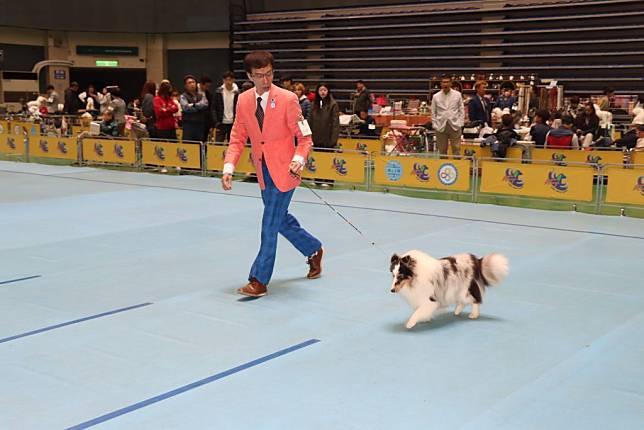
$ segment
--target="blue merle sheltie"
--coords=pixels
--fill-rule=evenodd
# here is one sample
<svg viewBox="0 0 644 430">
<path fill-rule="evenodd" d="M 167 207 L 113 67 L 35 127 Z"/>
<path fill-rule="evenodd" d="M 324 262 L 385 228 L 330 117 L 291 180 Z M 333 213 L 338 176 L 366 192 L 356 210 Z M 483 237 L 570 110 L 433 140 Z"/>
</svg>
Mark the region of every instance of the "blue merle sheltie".
<svg viewBox="0 0 644 430">
<path fill-rule="evenodd" d="M 466 305 L 472 305 L 472 310 L 468 317 L 472 319 L 479 318 L 479 309 L 486 286 L 499 284 L 508 273 L 508 261 L 506 257 L 496 252 L 480 258 L 468 253 L 459 254 L 439 259 L 435 259 L 421 251 L 413 250 L 406 253 L 402 257 L 395 254 L 391 257 L 390 270 L 393 276 L 391 292 L 400 294 L 411 306 L 414 310 L 406 324 L 407 329 L 411 329 L 419 322 L 429 321 L 433 313 L 439 308 L 451 305 L 456 305 L 454 314 L 458 316 Z"/>
</svg>

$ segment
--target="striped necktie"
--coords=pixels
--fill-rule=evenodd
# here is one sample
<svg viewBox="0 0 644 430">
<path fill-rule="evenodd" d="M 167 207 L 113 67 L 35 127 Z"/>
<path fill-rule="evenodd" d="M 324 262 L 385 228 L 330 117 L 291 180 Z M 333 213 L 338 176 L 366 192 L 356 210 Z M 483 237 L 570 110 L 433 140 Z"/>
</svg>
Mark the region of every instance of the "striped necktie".
<svg viewBox="0 0 644 430">
<path fill-rule="evenodd" d="M 262 97 L 257 97 L 257 106 L 255 114 L 256 118 L 257 118 L 260 130 L 264 131 L 263 130 L 264 113 L 263 109 L 261 105 L 262 99 Z"/>
</svg>

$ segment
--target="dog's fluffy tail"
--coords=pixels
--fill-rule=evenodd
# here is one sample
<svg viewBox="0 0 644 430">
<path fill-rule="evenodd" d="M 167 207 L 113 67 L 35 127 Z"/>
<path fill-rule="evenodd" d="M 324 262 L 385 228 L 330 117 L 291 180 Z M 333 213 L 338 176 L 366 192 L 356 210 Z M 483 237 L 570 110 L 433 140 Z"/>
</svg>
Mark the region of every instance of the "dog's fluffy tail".
<svg viewBox="0 0 644 430">
<path fill-rule="evenodd" d="M 505 278 L 509 270 L 509 266 L 508 259 L 501 254 L 493 253 L 484 257 L 481 262 L 481 266 L 482 274 L 490 285 L 497 285 Z"/>
</svg>

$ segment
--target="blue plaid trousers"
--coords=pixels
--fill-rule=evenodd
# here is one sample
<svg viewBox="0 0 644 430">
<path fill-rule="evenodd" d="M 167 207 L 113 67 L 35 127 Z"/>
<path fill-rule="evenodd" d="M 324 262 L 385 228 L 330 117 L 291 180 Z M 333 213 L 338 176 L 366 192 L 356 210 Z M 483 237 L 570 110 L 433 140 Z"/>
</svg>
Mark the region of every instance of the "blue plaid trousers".
<svg viewBox="0 0 644 430">
<path fill-rule="evenodd" d="M 264 205 L 264 210 L 262 220 L 261 243 L 259 252 L 250 270 L 249 279 L 254 278 L 265 286 L 269 283 L 272 276 L 276 256 L 278 233 L 285 237 L 295 248 L 307 257 L 313 254 L 322 247 L 321 242 L 301 227 L 296 218 L 287 211 L 294 191 L 282 192 L 276 187 L 264 162 L 262 161 L 262 169 L 265 187 L 261 194 Z"/>
</svg>

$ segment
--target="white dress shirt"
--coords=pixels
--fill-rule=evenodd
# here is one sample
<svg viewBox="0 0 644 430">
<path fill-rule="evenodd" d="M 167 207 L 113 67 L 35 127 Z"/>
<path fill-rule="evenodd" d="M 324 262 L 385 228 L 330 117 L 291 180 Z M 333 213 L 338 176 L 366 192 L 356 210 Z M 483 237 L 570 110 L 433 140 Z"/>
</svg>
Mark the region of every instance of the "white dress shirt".
<svg viewBox="0 0 644 430">
<path fill-rule="evenodd" d="M 464 123 L 464 112 L 463 101 L 461 93 L 451 88 L 447 94 L 442 90 L 433 95 L 431 107 L 432 117 L 432 128 L 438 131 L 445 131 L 445 127 L 449 125 L 455 131 L 460 129 Z"/>
</svg>

